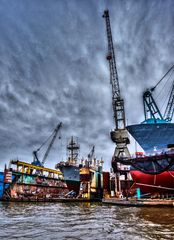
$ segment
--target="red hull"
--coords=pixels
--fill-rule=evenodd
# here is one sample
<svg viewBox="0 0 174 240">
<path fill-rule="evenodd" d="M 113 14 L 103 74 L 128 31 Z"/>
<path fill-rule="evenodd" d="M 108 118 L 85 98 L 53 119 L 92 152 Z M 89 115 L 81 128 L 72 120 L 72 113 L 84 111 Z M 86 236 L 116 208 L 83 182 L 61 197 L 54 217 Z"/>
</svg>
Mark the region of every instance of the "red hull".
<svg viewBox="0 0 174 240">
<path fill-rule="evenodd" d="M 174 192 L 174 171 L 166 171 L 160 174 L 155 175 L 147 174 L 137 170 L 134 170 L 130 171 L 134 183 L 132 187 L 135 188 L 139 187 L 143 193 L 148 193 L 165 192 Z"/>
</svg>

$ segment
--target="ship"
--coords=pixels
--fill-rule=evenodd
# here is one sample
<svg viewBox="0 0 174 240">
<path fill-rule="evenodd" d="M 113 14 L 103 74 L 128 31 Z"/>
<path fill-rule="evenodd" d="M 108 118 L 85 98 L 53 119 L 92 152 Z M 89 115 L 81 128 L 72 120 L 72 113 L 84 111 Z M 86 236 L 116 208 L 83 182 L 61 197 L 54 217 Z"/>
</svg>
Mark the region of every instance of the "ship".
<svg viewBox="0 0 174 240">
<path fill-rule="evenodd" d="M 131 188 L 140 188 L 143 193 L 150 193 L 161 192 L 159 193 L 174 192 L 174 160 L 173 158 L 169 160 L 168 156 L 168 152 L 172 151 L 173 147 L 174 139 L 174 123 L 157 123 L 141 124 L 127 126 L 127 129 L 129 132 L 139 144 L 143 148 L 144 152 L 136 152 L 136 157 L 131 159 L 130 161 L 135 163 L 130 167 L 130 173 L 134 182 Z"/>
<path fill-rule="evenodd" d="M 128 131 L 147 154 L 149 154 L 155 151 L 160 152 L 165 151 L 163 150 L 167 149 L 168 144 L 173 144 L 174 142 L 174 123 L 168 123 L 157 120 L 156 123 L 152 122 L 153 123 L 146 123 L 131 125 L 126 127 Z"/>
<path fill-rule="evenodd" d="M 45 167 L 45 161 L 52 147 L 57 135 L 62 125 L 61 121 L 56 127 L 53 132 L 47 140 L 43 142 L 39 148 L 35 151 L 33 151 L 33 160 L 31 164 L 20 160 L 11 160 L 8 167 L 5 166 L 4 172 L 0 172 L 0 200 L 11 201 L 50 201 L 61 198 L 65 197 L 69 190 L 65 182 L 61 171 Z M 40 150 L 51 138 L 51 140 L 47 148 L 42 161 L 39 158 L 38 153 Z"/>
<path fill-rule="evenodd" d="M 38 166 L 18 160 L 11 160 L 8 168 L 5 166 L 4 172 L 0 172 L 0 199 L 3 201 L 37 201 L 56 201 L 57 199 L 64 198 L 69 191 L 67 186 L 64 181 L 62 173 L 60 171 L 48 168 L 42 166 Z"/>
<path fill-rule="evenodd" d="M 55 168 L 61 171 L 63 175 L 65 181 L 67 185 L 70 192 L 71 193 L 77 198 L 89 199 L 92 200 L 96 199 L 97 200 L 102 198 L 102 187 L 103 183 L 102 178 L 102 172 L 103 160 L 97 160 L 94 156 L 95 146 L 93 146 L 91 150 L 86 159 L 82 158 L 79 164 L 78 159 L 80 146 L 78 143 L 77 139 L 72 136 L 68 142 L 66 149 L 67 149 L 68 156 L 67 161 L 62 161 L 56 164 Z"/>
<path fill-rule="evenodd" d="M 109 15 L 109 10 L 105 10 L 103 16 L 105 18 L 108 47 L 108 53 L 106 58 L 109 63 L 110 77 L 110 81 L 112 88 L 112 104 L 114 116 L 115 129 L 110 132 L 111 139 L 116 145 L 116 146 L 112 160 L 112 167 L 114 171 L 114 189 L 119 196 L 121 191 L 122 192 L 120 176 L 121 174 L 124 178 L 127 186 L 128 176 L 130 172 L 134 181 L 133 188 L 141 188 L 143 192 L 163 191 L 167 190 L 174 191 L 174 173 L 173 169 L 174 161 L 172 156 L 168 153 L 167 146 L 174 144 L 174 126 L 171 122 L 174 112 L 174 82 L 171 76 L 172 70 L 174 73 L 174 64 L 158 82 L 154 87 L 146 90 L 143 94 L 143 102 L 145 118 L 145 121 L 140 124 L 126 126 L 126 122 L 124 100 L 121 96 L 120 92 L 114 48 L 113 43 L 111 27 Z M 128 131 L 135 139 L 149 156 L 141 157 L 141 160 L 136 157 L 131 158 L 127 145 L 130 143 Z M 159 89 L 158 93 L 156 92 L 162 106 L 165 102 L 161 94 L 163 88 L 169 95 L 167 106 L 163 115 L 159 108 L 152 93 L 153 93 L 155 89 Z M 166 90 L 166 81 L 164 82 L 163 79 L 172 80 L 172 85 L 170 84 L 169 88 L 170 92 Z M 130 165 L 132 166 L 130 170 L 125 167 L 124 164 Z M 161 89 L 156 88 L 161 85 L 162 81 L 164 84 Z M 159 157 L 154 158 L 155 153 L 159 153 Z M 163 111 L 163 106 L 161 108 Z"/>
<path fill-rule="evenodd" d="M 78 158 L 80 146 L 75 138 L 72 136 L 68 143 L 66 147 L 68 156 L 67 161 L 62 161 L 56 164 L 55 168 L 60 170 L 61 171 L 63 175 L 69 190 L 70 191 L 75 191 L 76 195 L 79 193 L 80 183 L 80 168 L 83 166 L 80 164 L 78 164 Z"/>
<path fill-rule="evenodd" d="M 162 114 L 153 96 L 153 92 L 162 80 L 167 76 L 169 72 L 174 71 L 174 64 L 168 71 L 153 88 L 146 90 L 143 94 L 143 100 L 145 120 L 139 124 L 130 125 L 126 127 L 128 131 L 136 141 L 142 148 L 144 152 L 137 154 L 135 158 L 129 160 L 134 165 L 131 165 L 130 173 L 134 181 L 134 185 L 131 187 L 140 188 L 143 193 L 174 193 L 174 157 L 170 154 L 173 154 L 174 150 L 174 123 L 172 123 L 172 120 L 174 112 L 174 80 L 171 87 L 168 101 L 167 106 L 164 113 Z"/>
</svg>

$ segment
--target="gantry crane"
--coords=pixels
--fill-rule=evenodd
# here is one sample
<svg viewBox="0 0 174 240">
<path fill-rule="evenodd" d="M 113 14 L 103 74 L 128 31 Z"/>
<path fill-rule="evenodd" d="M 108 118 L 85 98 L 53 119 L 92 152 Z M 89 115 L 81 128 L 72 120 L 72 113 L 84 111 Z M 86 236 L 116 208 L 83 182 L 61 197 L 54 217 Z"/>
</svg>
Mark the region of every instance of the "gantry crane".
<svg viewBox="0 0 174 240">
<path fill-rule="evenodd" d="M 41 144 L 41 146 L 35 151 L 33 151 L 34 160 L 33 160 L 32 164 L 38 165 L 40 166 L 44 166 L 46 159 L 47 158 L 52 146 L 53 146 L 53 144 L 61 127 L 62 127 L 62 122 L 60 122 L 54 130 L 53 132 L 45 142 Z M 38 153 L 43 146 L 47 143 L 50 138 L 52 138 L 50 142 L 42 160 L 41 162 L 38 158 L 37 152 Z"/>
<path fill-rule="evenodd" d="M 127 146 L 130 143 L 128 133 L 125 127 L 126 123 L 125 122 L 125 117 L 124 100 L 121 98 L 119 84 L 116 62 L 114 50 L 112 36 L 110 21 L 109 15 L 109 11 L 105 9 L 103 16 L 105 19 L 106 23 L 106 27 L 108 44 L 108 53 L 106 59 L 107 59 L 109 63 L 110 73 L 110 81 L 112 88 L 112 104 L 114 116 L 115 124 L 115 128 L 111 133 L 111 138 L 114 143 L 116 143 L 116 146 L 114 154 L 114 158 L 115 160 L 120 157 L 125 157 L 125 158 L 130 156 Z"/>
</svg>

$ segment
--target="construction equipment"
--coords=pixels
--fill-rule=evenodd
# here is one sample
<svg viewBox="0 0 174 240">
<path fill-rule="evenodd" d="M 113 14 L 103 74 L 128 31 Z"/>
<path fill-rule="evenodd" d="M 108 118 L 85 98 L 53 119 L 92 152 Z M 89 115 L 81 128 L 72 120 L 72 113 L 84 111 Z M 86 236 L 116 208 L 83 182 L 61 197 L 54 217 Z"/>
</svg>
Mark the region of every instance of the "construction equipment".
<svg viewBox="0 0 174 240">
<path fill-rule="evenodd" d="M 111 131 L 110 135 L 112 140 L 116 145 L 114 153 L 112 160 L 112 167 L 114 171 L 115 175 L 114 179 L 115 185 L 114 183 L 115 188 L 114 190 L 118 198 L 122 195 L 122 190 L 120 178 L 120 175 L 124 175 L 126 184 L 127 186 L 128 174 L 129 172 L 127 167 L 125 167 L 119 163 L 119 159 L 122 158 L 126 159 L 131 156 L 130 155 L 129 151 L 126 145 L 130 143 L 130 142 L 127 130 L 125 124 L 126 126 L 125 116 L 124 101 L 121 97 L 120 92 L 118 76 L 116 65 L 116 61 L 115 56 L 113 44 L 111 28 L 109 15 L 109 11 L 105 9 L 103 16 L 105 18 L 107 35 L 108 45 L 108 53 L 106 58 L 109 62 L 110 74 L 110 81 L 112 88 L 112 104 L 114 116 L 115 124 L 115 129 Z M 113 190 L 112 188 L 111 191 Z"/>
<path fill-rule="evenodd" d="M 34 159 L 32 163 L 33 164 L 39 166 L 44 166 L 46 159 L 47 158 L 50 151 L 56 138 L 58 133 L 62 126 L 62 125 L 61 121 L 54 130 L 52 134 L 47 138 L 45 142 L 43 142 L 39 148 L 35 151 L 33 151 L 33 155 Z M 51 140 L 49 144 L 42 160 L 41 162 L 38 157 L 38 153 L 40 150 L 51 138 Z"/>
<path fill-rule="evenodd" d="M 145 123 L 150 119 L 151 122 L 171 122 L 174 112 L 174 80 L 171 88 L 170 95 L 168 101 L 167 106 L 163 115 L 157 105 L 153 96 L 153 93 L 156 88 L 168 74 L 172 72 L 173 69 L 174 71 L 174 64 L 158 82 L 153 88 L 149 89 L 146 90 L 143 94 L 144 113 L 145 117 Z"/>
<path fill-rule="evenodd" d="M 116 65 L 116 62 L 114 50 L 112 36 L 110 21 L 109 15 L 109 11 L 105 9 L 103 16 L 105 19 L 106 23 L 106 27 L 108 44 L 108 54 L 106 58 L 109 62 L 110 72 L 110 81 L 112 88 L 112 103 L 114 116 L 115 124 L 115 128 L 111 133 L 111 138 L 114 143 L 116 143 L 116 146 L 114 154 L 114 158 L 125 157 L 125 158 L 130 156 L 127 146 L 130 143 L 127 130 L 126 131 L 125 124 L 126 126 L 125 119 L 124 100 L 121 98 L 119 85 L 118 76 Z"/>
</svg>

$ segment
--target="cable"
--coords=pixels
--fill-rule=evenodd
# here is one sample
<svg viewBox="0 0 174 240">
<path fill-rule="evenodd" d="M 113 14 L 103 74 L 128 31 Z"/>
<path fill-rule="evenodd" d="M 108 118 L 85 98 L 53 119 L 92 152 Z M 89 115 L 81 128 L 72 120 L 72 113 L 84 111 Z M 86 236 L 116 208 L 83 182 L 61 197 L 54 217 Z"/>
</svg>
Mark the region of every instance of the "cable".
<svg viewBox="0 0 174 240">
<path fill-rule="evenodd" d="M 159 84 L 166 76 L 174 67 L 174 65 L 172 65 L 172 66 L 164 75 L 152 89 L 151 87 L 151 91 L 154 91 L 155 89 Z"/>
</svg>

